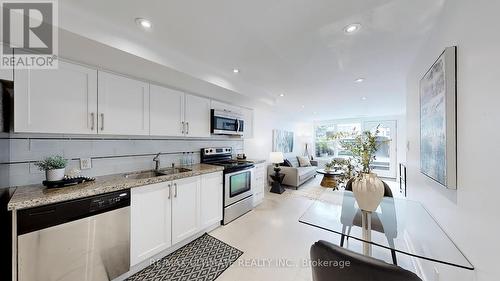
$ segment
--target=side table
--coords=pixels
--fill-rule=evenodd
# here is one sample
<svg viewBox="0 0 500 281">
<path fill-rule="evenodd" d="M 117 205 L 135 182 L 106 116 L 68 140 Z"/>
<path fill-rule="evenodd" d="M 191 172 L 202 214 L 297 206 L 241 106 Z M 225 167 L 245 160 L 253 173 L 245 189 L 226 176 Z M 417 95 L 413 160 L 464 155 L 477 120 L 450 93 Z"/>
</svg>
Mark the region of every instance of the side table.
<svg viewBox="0 0 500 281">
<path fill-rule="evenodd" d="M 282 185 L 283 180 L 285 176 L 285 174 L 281 173 L 276 173 L 272 175 L 269 176 L 273 179 L 272 186 L 270 192 L 280 194 L 284 192 L 285 190 L 285 189 Z"/>
</svg>

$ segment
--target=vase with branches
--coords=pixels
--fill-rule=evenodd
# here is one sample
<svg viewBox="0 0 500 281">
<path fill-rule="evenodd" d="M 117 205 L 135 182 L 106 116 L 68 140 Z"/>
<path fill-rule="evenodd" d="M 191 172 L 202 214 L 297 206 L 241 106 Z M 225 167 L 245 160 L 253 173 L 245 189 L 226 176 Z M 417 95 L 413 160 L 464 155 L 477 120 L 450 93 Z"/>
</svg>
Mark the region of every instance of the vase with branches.
<svg viewBox="0 0 500 281">
<path fill-rule="evenodd" d="M 361 166 L 361 173 L 370 173 L 372 169 L 372 165 L 374 160 L 376 160 L 376 153 L 381 144 L 382 143 L 377 141 L 377 135 L 379 132 L 377 125 L 375 132 L 369 131 L 365 131 L 360 134 L 356 134 L 353 139 L 345 140 L 347 139 L 340 139 L 339 141 L 341 146 L 345 149 L 350 151 L 355 159 L 355 160 L 359 162 Z"/>
<path fill-rule="evenodd" d="M 332 136 L 332 140 L 338 141 L 343 148 L 351 152 L 352 157 L 343 161 L 339 160 L 343 167 L 344 175 L 342 179 L 345 183 L 353 178 L 352 186 L 354 195 L 361 209 L 368 211 L 374 211 L 380 203 L 384 194 L 384 184 L 372 170 L 372 165 L 376 158 L 376 153 L 382 142 L 377 139 L 380 124 L 374 131 L 365 131 L 359 134 L 354 132 L 352 133 L 341 132 Z"/>
</svg>

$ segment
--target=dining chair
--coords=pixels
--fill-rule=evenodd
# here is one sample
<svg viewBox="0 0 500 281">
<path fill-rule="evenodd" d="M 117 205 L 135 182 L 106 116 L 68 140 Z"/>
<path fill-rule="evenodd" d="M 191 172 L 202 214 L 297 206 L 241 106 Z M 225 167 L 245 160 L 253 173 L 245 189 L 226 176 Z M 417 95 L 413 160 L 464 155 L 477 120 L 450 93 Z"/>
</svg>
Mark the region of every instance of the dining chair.
<svg viewBox="0 0 500 281">
<path fill-rule="evenodd" d="M 313 281 L 358 281 L 362 280 L 379 281 L 423 281 L 417 275 L 396 265 L 392 265 L 383 261 L 351 251 L 328 242 L 321 240 L 311 245 L 310 253 Z"/>
<path fill-rule="evenodd" d="M 371 215 L 371 224 L 372 230 L 382 233 L 386 236 L 388 243 L 391 248 L 391 256 L 394 264 L 397 265 L 396 251 L 394 249 L 394 240 L 397 236 L 397 223 L 394 204 L 381 204 L 381 214 L 374 212 Z M 340 245 L 343 248 L 344 241 L 349 239 L 350 232 L 353 225 L 362 227 L 362 215 L 360 210 L 353 208 L 355 200 L 352 196 L 344 197 L 344 199 L 342 207 L 341 222 L 343 224 Z M 392 191 L 386 182 L 382 181 L 384 185 L 384 197 L 393 198 Z M 347 182 L 345 189 L 347 191 L 352 191 L 352 179 Z"/>
</svg>

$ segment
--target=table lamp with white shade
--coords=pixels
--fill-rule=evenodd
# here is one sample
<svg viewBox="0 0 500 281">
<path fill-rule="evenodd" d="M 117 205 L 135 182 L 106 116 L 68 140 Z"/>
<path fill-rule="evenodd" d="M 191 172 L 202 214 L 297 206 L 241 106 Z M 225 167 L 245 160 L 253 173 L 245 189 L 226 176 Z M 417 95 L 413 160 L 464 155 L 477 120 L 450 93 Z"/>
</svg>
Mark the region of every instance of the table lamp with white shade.
<svg viewBox="0 0 500 281">
<path fill-rule="evenodd" d="M 284 157 L 282 152 L 271 152 L 269 157 L 269 161 L 274 164 L 275 164 L 274 171 L 278 174 L 281 169 L 279 168 L 279 164 L 284 162 Z"/>
</svg>

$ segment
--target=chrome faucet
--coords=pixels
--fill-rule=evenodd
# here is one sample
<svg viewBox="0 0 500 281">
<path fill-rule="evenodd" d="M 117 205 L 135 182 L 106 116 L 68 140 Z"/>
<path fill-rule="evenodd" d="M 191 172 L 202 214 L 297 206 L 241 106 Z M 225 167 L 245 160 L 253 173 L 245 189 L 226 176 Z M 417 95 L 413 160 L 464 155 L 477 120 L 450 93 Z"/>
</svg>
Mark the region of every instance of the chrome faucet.
<svg viewBox="0 0 500 281">
<path fill-rule="evenodd" d="M 155 157 L 154 156 L 153 160 L 155 163 L 155 171 L 159 171 L 160 169 L 160 156 L 161 152 L 159 153 L 157 153 Z"/>
</svg>

